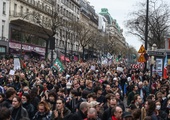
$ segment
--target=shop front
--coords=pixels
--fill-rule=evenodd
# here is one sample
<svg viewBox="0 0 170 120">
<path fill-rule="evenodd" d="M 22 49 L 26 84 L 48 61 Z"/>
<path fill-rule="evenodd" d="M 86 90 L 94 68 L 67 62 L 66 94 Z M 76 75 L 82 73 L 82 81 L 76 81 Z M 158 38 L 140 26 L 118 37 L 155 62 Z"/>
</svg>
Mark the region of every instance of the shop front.
<svg viewBox="0 0 170 120">
<path fill-rule="evenodd" d="M 26 59 L 31 58 L 44 58 L 45 54 L 45 47 L 41 47 L 33 45 L 25 44 L 23 44 L 15 42 L 9 42 L 9 50 L 10 54 L 12 54 L 17 57 L 22 57 Z"/>
</svg>

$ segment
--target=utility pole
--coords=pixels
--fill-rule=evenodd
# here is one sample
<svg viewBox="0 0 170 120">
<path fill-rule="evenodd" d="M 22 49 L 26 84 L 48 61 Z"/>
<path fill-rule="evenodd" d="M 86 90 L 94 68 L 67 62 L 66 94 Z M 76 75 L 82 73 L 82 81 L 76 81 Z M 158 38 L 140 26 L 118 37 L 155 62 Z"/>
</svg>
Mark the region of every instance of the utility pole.
<svg viewBox="0 0 170 120">
<path fill-rule="evenodd" d="M 148 18 L 149 12 L 149 0 L 147 0 L 146 5 L 146 17 L 145 30 L 145 49 L 147 52 L 147 48 L 148 36 L 148 22 L 149 16 Z M 147 67 L 147 62 L 145 62 L 144 73 L 146 71 Z"/>
</svg>

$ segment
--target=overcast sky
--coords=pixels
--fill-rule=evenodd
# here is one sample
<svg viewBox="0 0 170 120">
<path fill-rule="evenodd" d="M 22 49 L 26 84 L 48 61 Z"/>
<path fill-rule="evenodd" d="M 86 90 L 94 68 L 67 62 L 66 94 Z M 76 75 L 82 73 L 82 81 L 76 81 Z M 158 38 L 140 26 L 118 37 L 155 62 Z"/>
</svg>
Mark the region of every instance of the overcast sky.
<svg viewBox="0 0 170 120">
<path fill-rule="evenodd" d="M 128 18 L 128 14 L 134 10 L 135 8 L 136 10 L 135 6 L 137 3 L 138 2 L 143 0 L 88 0 L 90 3 L 90 5 L 94 6 L 94 7 L 96 11 L 96 13 L 99 13 L 101 10 L 101 8 L 108 8 L 109 13 L 111 14 L 112 18 L 117 20 L 117 22 L 119 25 L 123 30 L 124 31 L 123 34 L 128 44 L 133 46 L 138 50 L 142 44 L 143 43 L 139 41 L 138 38 L 135 37 L 131 35 L 127 34 L 127 29 L 125 27 L 124 23 Z M 163 0 L 165 1 L 170 4 L 170 0 Z M 144 0 L 145 1 L 147 0 Z"/>
</svg>

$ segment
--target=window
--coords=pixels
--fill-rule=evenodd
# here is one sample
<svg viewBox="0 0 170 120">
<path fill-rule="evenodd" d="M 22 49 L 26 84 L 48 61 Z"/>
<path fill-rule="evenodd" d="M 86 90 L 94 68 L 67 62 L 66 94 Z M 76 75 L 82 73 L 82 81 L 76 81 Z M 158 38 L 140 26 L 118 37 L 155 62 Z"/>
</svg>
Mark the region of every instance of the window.
<svg viewBox="0 0 170 120">
<path fill-rule="evenodd" d="M 21 6 L 20 11 L 21 16 L 23 16 L 23 6 Z"/>
<path fill-rule="evenodd" d="M 26 16 L 27 14 L 26 19 L 29 20 L 29 14 L 28 16 L 29 12 L 29 9 L 27 7 L 26 12 Z"/>
<path fill-rule="evenodd" d="M 58 47 L 58 39 L 56 39 L 56 44 Z"/>
<path fill-rule="evenodd" d="M 17 4 L 14 4 L 14 15 L 17 15 Z"/>
<path fill-rule="evenodd" d="M 4 53 L 6 51 L 6 47 L 0 47 L 0 53 Z"/>
<path fill-rule="evenodd" d="M 6 2 L 3 2 L 3 13 L 5 16 L 6 12 Z"/>
<path fill-rule="evenodd" d="M 2 27 L 1 36 L 3 40 L 4 35 L 5 23 L 4 19 L 3 21 L 2 19 Z"/>
</svg>

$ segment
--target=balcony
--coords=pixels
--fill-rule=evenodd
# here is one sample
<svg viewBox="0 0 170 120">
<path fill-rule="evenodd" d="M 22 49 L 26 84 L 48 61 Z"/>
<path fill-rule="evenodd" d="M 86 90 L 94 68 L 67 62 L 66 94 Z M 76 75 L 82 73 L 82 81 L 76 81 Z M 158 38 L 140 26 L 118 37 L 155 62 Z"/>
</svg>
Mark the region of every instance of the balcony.
<svg viewBox="0 0 170 120">
<path fill-rule="evenodd" d="M 79 7 L 80 7 L 80 3 L 75 0 L 71 0 L 73 3 Z"/>
<path fill-rule="evenodd" d="M 34 0 L 17 0 L 27 5 L 31 8 L 36 9 L 36 10 L 49 16 L 53 15 L 52 14 L 52 10 L 50 9 L 46 9 L 48 8 L 42 3 L 38 2 Z M 50 8 L 53 6 L 51 4 Z"/>
</svg>

